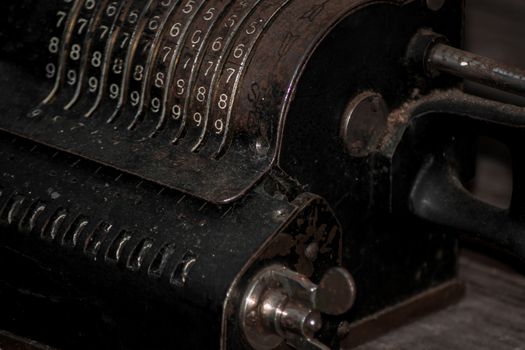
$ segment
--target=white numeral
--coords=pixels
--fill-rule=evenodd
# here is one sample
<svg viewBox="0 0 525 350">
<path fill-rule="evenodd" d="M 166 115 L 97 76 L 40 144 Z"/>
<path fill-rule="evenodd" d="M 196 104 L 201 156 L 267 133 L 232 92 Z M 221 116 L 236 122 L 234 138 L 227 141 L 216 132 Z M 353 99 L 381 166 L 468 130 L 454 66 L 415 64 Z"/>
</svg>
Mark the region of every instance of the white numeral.
<svg viewBox="0 0 525 350">
<path fill-rule="evenodd" d="M 228 104 L 228 95 L 226 94 L 221 94 L 219 100 L 218 105 L 220 109 L 225 110 L 227 108 Z"/>
<path fill-rule="evenodd" d="M 50 79 L 54 77 L 55 77 L 56 71 L 56 66 L 52 63 L 50 63 L 46 65 L 46 77 Z"/>
<path fill-rule="evenodd" d="M 54 54 L 58 53 L 60 43 L 60 39 L 56 37 L 52 37 L 50 41 L 48 49 L 49 49 L 50 53 Z"/>
<path fill-rule="evenodd" d="M 110 93 L 110 98 L 112 99 L 116 99 L 118 98 L 120 89 L 118 85 L 116 84 L 111 84 L 109 89 Z"/>
<path fill-rule="evenodd" d="M 88 81 L 89 89 L 89 90 L 91 93 L 95 93 L 98 89 L 98 79 L 94 77 L 90 77 Z"/>
</svg>

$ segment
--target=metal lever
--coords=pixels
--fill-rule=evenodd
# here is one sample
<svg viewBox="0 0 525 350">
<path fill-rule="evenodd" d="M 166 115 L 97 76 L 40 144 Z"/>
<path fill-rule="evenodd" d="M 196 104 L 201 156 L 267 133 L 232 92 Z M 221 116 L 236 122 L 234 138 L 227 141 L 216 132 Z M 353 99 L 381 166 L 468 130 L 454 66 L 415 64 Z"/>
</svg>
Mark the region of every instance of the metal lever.
<svg viewBox="0 0 525 350">
<path fill-rule="evenodd" d="M 427 30 L 421 30 L 414 38 L 409 46 L 408 59 L 414 63 L 422 64 L 426 72 L 431 73 L 442 72 L 454 75 L 467 80 L 473 81 L 505 91 L 525 96 L 525 70 L 505 64 L 489 58 L 449 46 L 445 37 Z"/>
<path fill-rule="evenodd" d="M 334 315 L 342 315 L 353 306 L 356 294 L 355 282 L 352 277 L 345 269 L 337 267 L 327 271 L 318 286 L 307 278 L 281 265 L 273 265 L 262 270 L 254 276 L 243 299 L 240 316 L 241 323 L 245 336 L 252 347 L 257 350 L 269 350 L 277 348 L 284 340 L 289 345 L 297 349 L 326 350 L 330 349 L 315 338 L 315 334 L 321 330 L 322 326 L 321 314 Z"/>
<path fill-rule="evenodd" d="M 454 157 L 439 151 L 421 169 L 411 191 L 410 198 L 410 211 L 422 219 L 457 229 L 498 245 L 525 262 L 525 221 L 520 214 L 521 208 L 518 200 L 522 197 L 521 192 L 520 179 L 516 176 L 512 203 L 510 209 L 503 209 L 492 206 L 477 199 L 463 187 Z M 465 79 L 474 81 L 509 92 L 525 95 L 525 70 L 502 64 L 494 60 L 448 46 L 446 38 L 429 30 L 421 30 L 413 38 L 408 49 L 407 58 L 410 65 L 433 75 L 439 72 L 445 72 Z M 470 118 L 470 124 L 465 132 L 471 135 L 478 134 L 491 136 L 509 146 L 511 152 L 517 155 L 522 150 L 525 114 L 523 109 L 495 102 L 491 102 L 456 93 L 448 95 L 450 100 L 440 101 L 429 99 L 419 107 L 418 115 L 413 115 L 412 121 L 425 114 L 438 113 Z M 513 171 L 519 175 L 517 165 Z"/>
<path fill-rule="evenodd" d="M 429 68 L 452 74 L 465 79 L 473 81 L 502 90 L 520 95 L 525 95 L 525 70 L 523 70 L 503 64 L 492 59 L 478 55 L 443 44 L 437 44 L 430 52 L 428 58 L 428 64 Z"/>
</svg>

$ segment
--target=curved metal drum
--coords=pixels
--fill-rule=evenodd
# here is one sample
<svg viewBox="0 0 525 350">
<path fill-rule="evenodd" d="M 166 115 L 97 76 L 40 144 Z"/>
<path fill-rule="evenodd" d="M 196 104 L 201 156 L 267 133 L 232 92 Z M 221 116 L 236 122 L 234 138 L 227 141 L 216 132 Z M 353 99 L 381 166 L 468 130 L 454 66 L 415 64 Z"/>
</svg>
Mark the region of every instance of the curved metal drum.
<svg viewBox="0 0 525 350">
<path fill-rule="evenodd" d="M 23 28 L 12 27 L 26 46 L 37 47 L 40 54 L 34 57 L 16 56 L 13 64 L 30 65 L 35 71 L 24 81 L 31 81 L 31 87 L 23 97 L 13 95 L 12 104 L 2 111 L 1 128 L 100 162 L 215 203 L 231 202 L 245 193 L 267 172 L 276 160 L 286 115 L 298 81 L 308 59 L 334 26 L 357 8 L 375 2 L 364 0 L 175 0 L 153 1 L 56 0 L 40 9 L 23 0 L 12 11 L 19 14 L 23 7 L 32 20 Z M 36 36 L 31 34 L 41 26 L 54 29 Z M 39 99 L 42 103 L 29 109 Z"/>
</svg>

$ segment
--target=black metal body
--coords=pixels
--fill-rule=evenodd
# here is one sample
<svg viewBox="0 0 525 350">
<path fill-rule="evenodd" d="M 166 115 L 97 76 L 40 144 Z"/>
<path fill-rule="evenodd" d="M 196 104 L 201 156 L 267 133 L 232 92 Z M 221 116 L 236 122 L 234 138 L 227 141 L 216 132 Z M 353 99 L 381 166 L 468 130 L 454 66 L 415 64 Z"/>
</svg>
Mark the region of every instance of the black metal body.
<svg viewBox="0 0 525 350">
<path fill-rule="evenodd" d="M 5 2 L 0 7 L 10 18 L 2 24 L 0 58 L 0 144 L 1 300 L 0 328 L 63 348 L 243 348 L 247 345 L 237 324 L 238 307 L 245 283 L 258 268 L 278 261 L 316 281 L 329 266 L 344 265 L 355 278 L 358 289 L 356 305 L 346 316 L 329 318 L 319 337 L 332 347 L 338 348 L 337 328 L 343 320 L 353 323 L 457 277 L 457 238 L 441 226 L 417 218 L 409 204 L 410 192 L 428 155 L 442 150 L 450 135 L 434 136 L 432 126 L 412 134 L 414 112 L 406 104 L 440 91 L 459 87 L 459 80 L 446 76 L 432 79 L 408 64 L 405 54 L 413 37 L 423 27 L 445 35 L 453 46 L 461 46 L 463 2 L 450 0 L 439 12 L 428 9 L 425 1 L 320 0 L 202 1 L 185 2 L 117 1 L 113 19 L 112 1 L 97 1 L 97 12 L 115 21 L 108 29 L 114 41 L 89 40 L 109 19 L 92 17 L 81 64 L 75 58 L 79 20 L 63 31 L 67 43 L 60 58 L 49 48 L 56 33 L 56 11 L 72 5 L 79 17 L 90 8 L 57 0 L 33 5 L 29 1 Z M 380 93 L 392 111 L 383 142 L 366 157 L 349 156 L 339 136 L 340 119 L 352 97 L 368 90 Z M 472 173 L 470 147 L 458 148 L 462 174 Z M 90 111 L 97 96 L 91 96 L 89 77 L 101 73 L 98 107 Z M 306 245 L 315 242 L 323 249 L 315 261 L 306 258 Z M 105 47 L 105 71 L 93 63 L 98 48 Z M 211 81 L 205 73 L 207 59 L 220 61 Z M 223 33 L 232 13 L 243 19 L 231 32 Z M 200 83 L 211 91 L 204 107 L 198 104 Z M 173 111 L 172 102 L 183 106 L 180 118 L 166 118 Z M 133 80 L 136 67 L 142 65 L 148 78 Z M 132 100 L 140 82 L 142 111 Z M 184 39 L 174 39 L 180 23 L 184 23 Z M 74 96 L 74 84 L 81 92 L 75 104 L 66 105 Z M 215 35 L 230 38 L 219 50 Z M 149 27 L 158 14 L 160 31 Z M 120 94 L 112 98 L 112 85 L 118 84 Z M 113 68 L 122 56 L 123 70 Z M 192 88 L 178 97 L 180 86 Z M 163 49 L 166 43 L 172 45 L 167 57 Z M 135 45 L 126 46 L 124 32 Z M 155 107 L 158 96 L 163 98 L 160 109 Z M 477 116 L 481 110 L 473 108 L 469 116 Z M 230 103 L 222 109 L 223 94 Z M 53 75 L 48 62 L 56 62 Z M 461 141 L 470 146 L 470 135 Z M 228 79 L 232 68 L 235 84 Z"/>
<path fill-rule="evenodd" d="M 433 89 L 443 89 L 458 84 L 456 80 L 448 78 L 435 80 L 430 84 L 406 66 L 403 58 L 414 31 L 422 27 L 431 27 L 447 36 L 456 44 L 460 42 L 461 6 L 451 1 L 439 16 L 421 7 L 421 3 L 416 2 L 402 7 L 391 4 L 382 4 L 357 12 L 330 35 L 312 58 L 299 85 L 297 96 L 291 108 L 285 131 L 280 163 L 282 168 L 300 182 L 307 185 L 306 189 L 328 198 L 344 227 L 344 246 L 346 263 L 360 287 L 357 302 L 349 317 L 357 319 L 400 301 L 429 287 L 453 278 L 455 274 L 457 240 L 444 234 L 441 229 L 404 215 L 393 215 L 390 203 L 391 192 L 401 186 L 410 186 L 412 179 L 409 173 L 419 171 L 420 165 L 416 154 L 404 155 L 400 167 L 392 159 L 398 148 L 382 153 L 373 152 L 369 157 L 349 157 L 341 140 L 338 136 L 340 120 L 349 100 L 361 92 L 370 90 L 382 93 L 391 111 L 402 106 L 419 89 L 422 94 Z M 394 172 L 406 176 L 401 184 L 390 182 Z M 373 303 L 359 302 L 368 296 L 366 290 L 374 290 Z M 363 70 L 363 59 L 368 68 Z"/>
<path fill-rule="evenodd" d="M 3 236 L 2 261 L 2 327 L 29 337 L 36 337 L 50 344 L 67 348 L 165 348 L 179 344 L 182 335 L 191 334 L 182 343 L 189 348 L 216 347 L 219 343 L 223 314 L 234 314 L 231 304 L 239 297 L 234 290 L 228 303 L 226 297 L 238 278 L 252 266 L 271 261 L 282 261 L 314 279 L 327 266 L 337 265 L 340 258 L 340 229 L 329 209 L 318 199 L 309 195 L 301 195 L 291 202 L 273 197 L 260 188 L 235 205 L 220 208 L 143 181 L 55 151 L 3 134 L 1 154 L 3 167 L 1 195 Z M 316 240 L 324 250 L 314 264 L 310 263 L 293 247 Z"/>
</svg>

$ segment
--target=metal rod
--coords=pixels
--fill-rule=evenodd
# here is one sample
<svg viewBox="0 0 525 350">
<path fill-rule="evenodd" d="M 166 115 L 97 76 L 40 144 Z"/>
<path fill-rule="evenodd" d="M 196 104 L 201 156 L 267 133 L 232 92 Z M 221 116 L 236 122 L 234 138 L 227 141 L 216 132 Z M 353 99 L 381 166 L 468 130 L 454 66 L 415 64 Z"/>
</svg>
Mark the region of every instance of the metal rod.
<svg viewBox="0 0 525 350">
<path fill-rule="evenodd" d="M 462 78 L 500 89 L 509 92 L 525 96 L 525 70 L 500 63 L 492 59 L 481 56 L 440 43 L 438 43 L 432 48 L 427 57 L 428 68 L 452 74 Z"/>
</svg>

